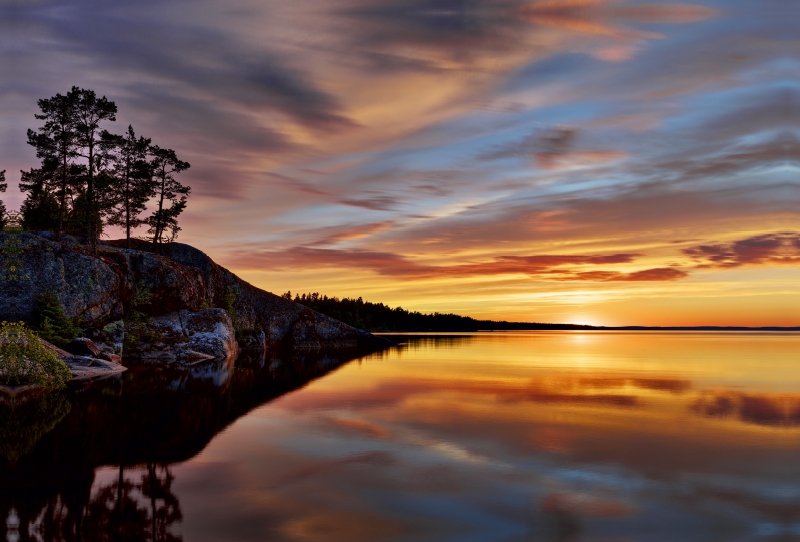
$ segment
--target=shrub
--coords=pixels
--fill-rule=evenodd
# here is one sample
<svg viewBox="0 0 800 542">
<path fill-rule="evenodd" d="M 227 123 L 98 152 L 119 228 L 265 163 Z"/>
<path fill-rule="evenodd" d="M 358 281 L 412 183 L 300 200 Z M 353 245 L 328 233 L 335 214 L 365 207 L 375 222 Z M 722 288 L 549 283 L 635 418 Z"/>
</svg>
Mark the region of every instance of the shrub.
<svg viewBox="0 0 800 542">
<path fill-rule="evenodd" d="M 53 292 L 49 291 L 40 295 L 37 299 L 34 307 L 33 326 L 42 339 L 58 346 L 62 347 L 74 339 L 80 334 L 80 330 L 71 319 L 67 317 L 61 304 L 57 297 Z"/>
<path fill-rule="evenodd" d="M 224 308 L 229 315 L 232 321 L 234 328 L 238 328 L 238 314 L 235 308 L 235 304 L 238 297 L 236 292 L 231 285 L 227 285 L 226 292 L 224 298 Z"/>
<path fill-rule="evenodd" d="M 137 285 L 133 296 L 130 302 L 128 314 L 124 327 L 125 332 L 123 342 L 123 351 L 134 347 L 138 342 L 143 341 L 153 342 L 163 337 L 156 331 L 148 328 L 147 325 L 149 308 L 152 303 L 152 295 L 142 280 Z"/>
<path fill-rule="evenodd" d="M 62 388 L 71 377 L 71 372 L 64 362 L 59 359 L 53 351 L 46 347 L 40 338 L 31 330 L 21 323 L 1 322 L 0 327 L 0 383 L 11 386 L 34 385 L 47 389 Z"/>
<path fill-rule="evenodd" d="M 147 315 L 144 311 L 152 304 L 152 296 L 143 281 L 140 281 L 137 285 L 134 295 L 131 300 L 129 309 L 128 320 L 135 322 L 140 322 L 146 320 Z"/>
</svg>

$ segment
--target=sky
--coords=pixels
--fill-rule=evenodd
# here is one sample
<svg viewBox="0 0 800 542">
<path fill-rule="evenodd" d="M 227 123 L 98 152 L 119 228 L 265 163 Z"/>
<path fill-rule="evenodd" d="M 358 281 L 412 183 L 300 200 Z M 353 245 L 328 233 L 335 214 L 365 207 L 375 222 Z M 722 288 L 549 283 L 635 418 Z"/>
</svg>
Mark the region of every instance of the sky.
<svg viewBox="0 0 800 542">
<path fill-rule="evenodd" d="M 38 127 L 36 100 L 83 86 L 116 102 L 120 114 L 106 127 L 121 134 L 129 125 L 192 164 L 179 179 L 193 188 L 179 241 L 194 245 L 253 284 L 276 293 L 317 291 L 330 296 L 349 296 L 425 312 L 449 312 L 498 320 L 625 325 L 800 325 L 800 5 L 793 0 L 743 0 L 650 3 L 631 0 L 213 0 L 57 0 L 0 0 L 0 168 L 8 171 L 7 207 L 19 207 L 19 170 L 37 166 L 34 149 L 26 145 L 25 130 Z"/>
</svg>

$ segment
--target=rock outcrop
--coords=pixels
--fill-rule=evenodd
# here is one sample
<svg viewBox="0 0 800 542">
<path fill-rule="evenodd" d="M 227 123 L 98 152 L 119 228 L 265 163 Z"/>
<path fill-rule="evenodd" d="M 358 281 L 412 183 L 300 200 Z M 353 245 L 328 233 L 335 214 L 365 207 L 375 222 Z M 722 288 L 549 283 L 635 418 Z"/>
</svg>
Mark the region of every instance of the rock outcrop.
<svg viewBox="0 0 800 542">
<path fill-rule="evenodd" d="M 138 289 L 147 300 L 135 308 L 150 318 L 155 318 L 153 326 L 159 329 L 176 345 L 181 345 L 177 357 L 184 356 L 179 352 L 195 352 L 207 355 L 230 350 L 231 345 L 221 346 L 229 339 L 220 339 L 221 343 L 200 344 L 202 333 L 185 341 L 177 341 L 178 331 L 197 313 L 200 322 L 209 316 L 203 310 L 208 307 L 226 307 L 231 300 L 237 319 L 236 326 L 247 348 L 272 348 L 283 346 L 301 350 L 326 350 L 347 349 L 369 344 L 373 346 L 383 340 L 288 300 L 255 287 L 214 262 L 202 252 L 187 245 L 176 243 L 163 247 L 163 254 L 154 254 L 147 243 L 137 242 L 134 249 L 124 249 L 124 243 L 112 242 L 101 245 L 95 255 L 69 237 L 58 243 L 44 234 L 0 233 L 0 320 L 30 320 L 36 299 L 42 292 L 53 291 L 63 305 L 67 315 L 75 319 L 90 338 L 110 354 L 120 354 L 121 345 L 120 321 L 130 316 Z M 157 352 L 156 343 L 139 351 Z"/>
<path fill-rule="evenodd" d="M 132 327 L 125 355 L 147 360 L 178 361 L 186 363 L 193 363 L 215 358 L 231 358 L 239 352 L 232 320 L 225 310 L 216 308 L 195 312 L 184 310 L 156 317 Z"/>
<path fill-rule="evenodd" d="M 57 356 L 68 366 L 72 374 L 71 382 L 95 380 L 106 378 L 123 372 L 128 369 L 119 363 L 91 356 L 79 355 L 72 354 L 51 344 L 45 342 L 45 346 L 54 351 Z"/>
</svg>

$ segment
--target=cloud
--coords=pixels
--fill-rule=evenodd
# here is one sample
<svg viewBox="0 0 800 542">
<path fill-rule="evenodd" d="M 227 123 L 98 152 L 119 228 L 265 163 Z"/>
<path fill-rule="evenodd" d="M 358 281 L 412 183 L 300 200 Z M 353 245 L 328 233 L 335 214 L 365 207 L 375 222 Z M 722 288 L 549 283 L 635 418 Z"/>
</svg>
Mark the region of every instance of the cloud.
<svg viewBox="0 0 800 542">
<path fill-rule="evenodd" d="M 607 495 L 599 496 L 582 493 L 571 493 L 561 492 L 548 494 L 542 499 L 541 510 L 544 514 L 556 516 L 561 523 L 574 522 L 576 531 L 580 517 L 622 518 L 633 515 L 636 511 L 635 507 L 630 504 L 610 499 Z"/>
<path fill-rule="evenodd" d="M 626 5 L 603 0 L 540 0 L 528 4 L 520 8 L 519 12 L 522 19 L 530 23 L 560 28 L 582 34 L 605 36 L 628 39 L 659 38 L 659 34 L 652 32 L 634 30 L 627 27 L 624 23 L 640 23 L 661 24 L 694 22 L 710 18 L 717 14 L 716 10 L 698 5 L 680 4 Z"/>
<path fill-rule="evenodd" d="M 384 221 L 380 222 L 354 226 L 350 227 L 340 228 L 338 232 L 314 242 L 312 246 L 320 246 L 336 244 L 338 243 L 363 239 L 389 229 L 395 223 L 392 221 Z"/>
<path fill-rule="evenodd" d="M 724 244 L 700 245 L 684 249 L 683 252 L 694 260 L 699 268 L 734 268 L 746 265 L 784 264 L 800 264 L 800 233 L 790 232 L 758 235 L 730 243 Z"/>
<path fill-rule="evenodd" d="M 494 150 L 479 155 L 478 159 L 488 161 L 519 157 L 529 157 L 535 159 L 539 167 L 546 169 L 559 169 L 571 167 L 592 165 L 616 160 L 627 157 L 627 153 L 612 150 L 575 147 L 575 142 L 580 132 L 575 128 L 567 126 L 558 126 L 533 133 L 517 142 L 501 146 Z"/>
<path fill-rule="evenodd" d="M 608 271 L 596 271 L 567 274 L 558 280 L 569 280 L 593 282 L 625 282 L 672 281 L 687 277 L 689 275 L 684 271 L 673 268 L 653 268 L 630 273 L 624 273 Z"/>
<path fill-rule="evenodd" d="M 688 276 L 685 272 L 670 268 L 649 269 L 628 273 L 609 271 L 577 271 L 573 266 L 613 265 L 631 263 L 638 254 L 623 253 L 606 255 L 559 255 L 499 256 L 486 262 L 445 265 L 430 265 L 415 262 L 399 254 L 351 249 L 316 248 L 305 246 L 278 251 L 257 251 L 250 249 L 230 253 L 228 257 L 241 268 L 257 269 L 268 264 L 272 269 L 317 268 L 368 269 L 382 275 L 414 279 L 444 277 L 488 276 L 510 274 L 525 274 L 540 280 L 618 282 L 623 281 L 670 281 Z M 373 231 L 378 231 L 387 227 L 383 222 L 373 226 Z M 328 239 L 319 243 L 332 241 Z"/>
</svg>

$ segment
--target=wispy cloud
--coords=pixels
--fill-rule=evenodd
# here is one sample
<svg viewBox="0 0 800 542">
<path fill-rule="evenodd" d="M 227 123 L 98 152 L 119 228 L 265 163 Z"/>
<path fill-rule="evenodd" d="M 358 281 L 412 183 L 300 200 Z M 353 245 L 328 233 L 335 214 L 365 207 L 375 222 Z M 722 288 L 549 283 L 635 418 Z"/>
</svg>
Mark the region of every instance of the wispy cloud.
<svg viewBox="0 0 800 542">
<path fill-rule="evenodd" d="M 780 233 L 761 235 L 751 237 L 730 243 L 702 245 L 686 248 L 683 252 L 697 262 L 697 267 L 704 268 L 733 268 L 748 265 L 789 264 L 795 265 L 800 264 L 800 234 L 793 232 Z"/>
</svg>

